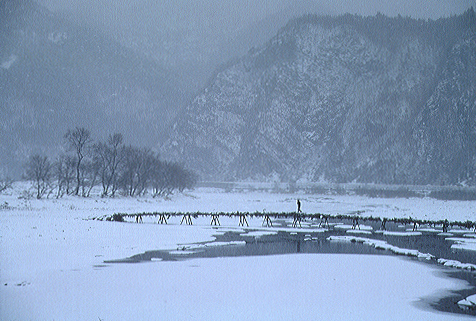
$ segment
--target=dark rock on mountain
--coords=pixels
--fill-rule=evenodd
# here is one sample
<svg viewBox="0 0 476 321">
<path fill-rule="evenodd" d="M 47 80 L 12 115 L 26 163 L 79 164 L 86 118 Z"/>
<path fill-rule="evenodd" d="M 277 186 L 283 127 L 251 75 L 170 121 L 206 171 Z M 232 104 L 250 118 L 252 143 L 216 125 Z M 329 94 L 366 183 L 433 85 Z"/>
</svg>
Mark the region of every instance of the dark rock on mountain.
<svg viewBox="0 0 476 321">
<path fill-rule="evenodd" d="M 102 139 L 108 135 L 117 132 L 123 133 L 126 141 L 134 144 L 154 146 L 175 115 L 179 106 L 183 106 L 185 97 L 176 84 L 173 77 L 156 63 L 143 57 L 107 38 L 86 28 L 80 28 L 62 19 L 30 0 L 7 0 L 0 3 L 0 173 L 7 168 L 9 172 L 19 173 L 26 158 L 33 153 L 54 154 L 60 147 L 67 129 L 83 126 L 91 130 L 95 138 Z"/>
<path fill-rule="evenodd" d="M 272 39 L 261 48 L 251 50 L 247 55 L 222 67 L 210 83 L 177 118 L 167 142 L 163 147 L 164 154 L 183 161 L 208 180 L 265 179 L 292 181 L 302 179 L 315 181 L 395 183 L 400 184 L 450 184 L 471 182 L 475 174 L 476 48 L 476 17 L 472 8 L 462 15 L 431 21 L 399 17 L 389 18 L 379 14 L 373 17 L 347 15 L 336 17 L 305 16 L 291 21 Z"/>
</svg>

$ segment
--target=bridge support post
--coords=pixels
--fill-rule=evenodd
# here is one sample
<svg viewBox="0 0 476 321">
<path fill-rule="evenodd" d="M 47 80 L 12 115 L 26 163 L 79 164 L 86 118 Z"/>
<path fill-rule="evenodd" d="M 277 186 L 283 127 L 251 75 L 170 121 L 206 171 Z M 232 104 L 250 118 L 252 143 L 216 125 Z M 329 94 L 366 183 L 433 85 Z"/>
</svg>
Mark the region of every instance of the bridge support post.
<svg viewBox="0 0 476 321">
<path fill-rule="evenodd" d="M 270 218 L 268 214 L 265 214 L 264 219 L 262 225 L 263 226 L 268 227 L 272 227 L 272 223 Z"/>
<path fill-rule="evenodd" d="M 418 226 L 416 225 L 418 225 L 417 222 L 414 222 L 413 228 L 412 231 L 417 231 Z"/>
<path fill-rule="evenodd" d="M 443 223 L 443 228 L 442 226 L 443 233 L 447 233 L 448 232 L 448 228 L 449 224 L 448 220 L 445 220 Z"/>
<path fill-rule="evenodd" d="M 358 217 L 354 217 L 353 220 L 352 229 L 354 229 L 358 228 L 360 231 L 360 226 L 359 224 Z"/>
<path fill-rule="evenodd" d="M 294 216 L 292 227 L 295 228 L 295 227 L 297 228 L 299 223 L 299 227 L 303 227 L 301 225 L 301 215 L 298 213 L 297 212 Z"/>
<path fill-rule="evenodd" d="M 245 222 L 246 224 L 246 226 L 249 227 L 249 225 L 247 221 L 246 216 L 245 214 L 239 214 L 240 221 L 239 222 L 239 226 L 244 226 Z"/>
<path fill-rule="evenodd" d="M 212 219 L 210 225 L 215 225 L 215 226 L 219 225 L 220 227 L 219 216 L 218 214 L 212 214 Z"/>
<path fill-rule="evenodd" d="M 191 216 L 190 214 L 185 214 L 182 219 L 180 224 L 181 226 L 184 221 L 185 221 L 185 224 L 188 225 L 193 225 L 192 221 Z"/>
<path fill-rule="evenodd" d="M 327 215 L 321 215 L 321 219 L 320 222 L 319 227 L 322 227 L 323 225 L 327 227 L 328 228 L 329 228 L 328 217 Z"/>
<path fill-rule="evenodd" d="M 165 214 L 160 214 L 158 222 L 158 224 L 167 224 L 167 216 L 166 218 Z"/>
</svg>

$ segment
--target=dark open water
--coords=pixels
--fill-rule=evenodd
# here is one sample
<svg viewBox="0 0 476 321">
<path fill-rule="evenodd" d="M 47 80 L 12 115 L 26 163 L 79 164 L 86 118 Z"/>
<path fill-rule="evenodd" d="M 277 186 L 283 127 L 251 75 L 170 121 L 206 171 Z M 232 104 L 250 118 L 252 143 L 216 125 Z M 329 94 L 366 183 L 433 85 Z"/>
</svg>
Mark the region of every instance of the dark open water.
<svg viewBox="0 0 476 321">
<path fill-rule="evenodd" d="M 341 229 L 334 229 L 330 220 L 331 226 L 327 232 L 313 232 L 307 228 L 298 233 L 280 232 L 274 235 L 265 235 L 258 237 L 248 236 L 242 232 L 227 232 L 223 235 L 218 228 L 215 242 L 245 241 L 244 245 L 204 246 L 214 243 L 190 244 L 184 245 L 179 248 L 168 251 L 150 251 L 127 258 L 110 261 L 104 263 L 131 263 L 147 261 L 154 259 L 161 259 L 165 261 L 185 260 L 195 258 L 233 257 L 240 256 L 275 255 L 297 253 L 330 253 L 353 254 L 388 255 L 397 255 L 387 250 L 378 250 L 371 246 L 356 242 L 351 243 L 327 241 L 328 236 L 335 236 L 352 235 Z M 446 236 L 441 236 L 434 232 L 421 231 L 422 235 L 410 236 L 394 236 L 378 233 L 354 235 L 358 237 L 387 241 L 387 243 L 403 249 L 413 249 L 423 253 L 429 253 L 435 256 L 434 260 L 411 258 L 429 264 L 437 264 L 436 259 L 443 258 L 467 263 L 476 264 L 476 253 L 472 251 L 451 249 L 452 242 L 445 240 Z M 476 272 L 448 268 L 444 273 L 451 277 L 467 281 L 473 287 L 467 290 L 455 291 L 448 296 L 436 302 L 423 302 L 422 305 L 439 311 L 476 316 L 476 310 L 465 310 L 458 306 L 457 302 L 471 295 L 476 293 Z M 405 231 L 405 228 L 392 223 L 387 223 L 386 230 L 397 231 Z M 287 226 L 285 221 L 272 222 L 274 226 Z M 374 230 L 378 230 L 381 226 L 376 223 L 371 224 Z M 462 237 L 460 234 L 453 237 Z M 177 253 L 182 250 L 187 252 Z M 468 234 L 472 232 L 468 230 Z"/>
</svg>

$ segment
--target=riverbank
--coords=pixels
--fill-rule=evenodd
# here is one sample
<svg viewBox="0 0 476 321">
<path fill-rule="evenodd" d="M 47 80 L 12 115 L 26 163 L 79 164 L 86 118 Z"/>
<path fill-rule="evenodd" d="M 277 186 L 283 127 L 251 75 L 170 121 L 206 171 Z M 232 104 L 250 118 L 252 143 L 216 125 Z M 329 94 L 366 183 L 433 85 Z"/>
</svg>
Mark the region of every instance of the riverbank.
<svg viewBox="0 0 476 321">
<path fill-rule="evenodd" d="M 239 229 L 238 219 L 221 220 L 221 230 L 210 226 L 209 217 L 194 222 L 194 226 L 180 225 L 180 217 L 166 225 L 146 220 L 141 224 L 98 221 L 91 218 L 118 213 L 133 213 L 155 211 L 263 211 L 294 211 L 297 197 L 302 200 L 304 212 L 349 213 L 362 210 L 391 217 L 426 216 L 463 220 L 472 217 L 474 203 L 429 203 L 422 208 L 422 199 L 396 199 L 346 198 L 297 194 L 239 193 L 225 194 L 219 190 L 201 189 L 185 194 L 177 195 L 168 200 L 147 197 L 136 199 L 73 198 L 33 200 L 19 199 L 17 195 L 0 195 L 0 204 L 6 204 L 0 211 L 0 281 L 0 319 L 34 320 L 90 320 L 181 319 L 216 320 L 226 318 L 282 319 L 287 316 L 297 319 L 348 319 L 352 317 L 374 321 L 393 314 L 391 318 L 429 320 L 461 320 L 462 316 L 423 309 L 414 304 L 427 298 L 448 297 L 448 293 L 472 289 L 468 282 L 447 277 L 443 271 L 463 271 L 456 268 L 427 264 L 402 256 L 355 254 L 344 253 L 343 247 L 359 246 L 372 251 L 377 250 L 362 243 L 336 244 L 341 254 L 292 253 L 248 256 L 178 259 L 170 261 L 155 257 L 146 262 L 118 264 L 108 262 L 154 251 L 195 251 L 189 247 L 213 243 L 240 242 L 240 239 L 220 239 L 228 236 L 226 231 L 243 232 L 243 238 L 264 240 L 284 232 L 303 239 L 299 250 L 310 249 L 329 236 L 312 224 L 296 229 L 276 226 L 262 229 L 262 219 L 249 219 L 250 229 Z M 337 228 L 332 232 L 344 236 L 369 237 L 364 233 L 357 236 L 358 231 L 368 231 L 362 225 L 360 230 Z M 372 237 L 378 237 L 377 228 L 372 227 Z M 231 243 L 229 248 L 240 247 L 242 243 Z M 317 228 L 309 233 L 306 228 Z M 384 234 L 380 237 L 398 237 Z"/>
</svg>

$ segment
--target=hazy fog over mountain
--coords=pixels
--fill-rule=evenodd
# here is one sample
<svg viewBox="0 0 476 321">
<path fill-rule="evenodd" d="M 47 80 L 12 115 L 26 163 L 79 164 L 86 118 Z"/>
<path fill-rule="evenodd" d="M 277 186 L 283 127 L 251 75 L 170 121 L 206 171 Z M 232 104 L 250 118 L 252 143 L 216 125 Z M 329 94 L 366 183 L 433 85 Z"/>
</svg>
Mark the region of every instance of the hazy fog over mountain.
<svg viewBox="0 0 476 321">
<path fill-rule="evenodd" d="M 380 1 L 348 1 L 274 0 L 258 1 L 202 0 L 153 1 L 57 0 L 6 0 L 0 3 L 0 176 L 10 173 L 18 177 L 26 158 L 34 152 L 55 157 L 63 148 L 62 138 L 67 129 L 82 126 L 89 128 L 97 140 L 115 132 L 121 132 L 128 143 L 151 147 L 163 151 L 163 140 L 183 142 L 183 133 L 190 132 L 190 128 L 179 128 L 185 118 L 196 114 L 204 116 L 208 113 L 207 109 L 192 111 L 199 97 L 210 95 L 210 90 L 230 68 L 268 49 L 291 20 L 309 14 L 336 16 L 347 13 L 373 17 L 378 13 L 386 17 L 409 16 L 426 20 L 460 15 L 472 6 L 476 6 L 475 0 L 413 1 L 404 0 L 387 3 Z M 429 129 L 418 133 L 434 155 L 448 155 L 432 142 L 436 134 Z M 447 94 L 453 99 L 466 99 L 457 92 L 448 91 L 441 90 L 432 97 L 432 102 L 443 102 Z M 440 61 L 436 64 L 440 76 L 453 70 Z M 261 55 L 270 68 L 278 68 L 272 55 Z M 244 172 L 238 167 L 220 177 L 237 178 L 233 172 Z M 344 39 L 335 38 L 331 41 L 343 47 L 347 46 Z M 302 166 L 283 159 L 295 171 L 299 171 Z M 287 170 L 279 175 L 284 179 L 296 176 Z M 435 114 L 427 111 L 413 115 L 422 118 Z M 173 152 L 179 161 L 186 159 L 189 155 Z M 243 97 L 225 94 L 237 104 Z M 337 106 L 329 105 L 327 114 L 321 117 L 329 117 Z M 309 103 L 309 115 L 316 112 L 315 105 Z M 437 50 L 434 57 L 450 57 Z M 285 105 L 275 113 L 288 113 Z M 275 139 L 285 137 L 290 133 L 283 131 Z M 247 150 L 252 151 L 256 148 L 251 140 Z M 461 140 L 466 142 L 465 131 L 461 131 Z M 176 140 L 169 138 L 175 131 L 178 135 Z M 288 79 L 293 86 L 301 82 Z M 209 130 L 214 124 L 203 123 Z M 414 57 L 426 54 L 418 51 Z M 440 114 L 445 115 L 444 109 L 439 109 Z M 258 124 L 249 123 L 250 129 Z M 250 176 L 257 174 L 248 170 Z M 311 158 L 307 162 L 317 161 Z"/>
<path fill-rule="evenodd" d="M 369 17 L 346 15 L 336 17 L 309 15 L 292 20 L 270 41 L 220 70 L 203 92 L 179 115 L 165 149 L 210 179 L 229 180 L 254 178 L 292 181 L 302 179 L 313 181 L 364 182 L 399 184 L 452 184 L 473 181 L 476 177 L 476 116 L 476 15 L 472 8 L 462 15 L 433 21 L 426 21 L 400 17 L 390 18 L 380 14 Z"/>
<path fill-rule="evenodd" d="M 184 85 L 194 91 L 201 88 L 218 65 L 245 54 L 251 47 L 260 45 L 271 38 L 289 19 L 306 13 L 329 14 L 340 14 L 347 13 L 363 15 L 374 15 L 379 12 L 388 16 L 410 16 L 414 18 L 433 19 L 461 13 L 476 3 L 476 0 L 416 0 L 381 1 L 329 0 L 266 0 L 262 1 L 246 0 L 188 0 L 142 1 L 70 0 L 36 0 L 51 10 L 64 15 L 81 25 L 96 28 L 124 44 L 155 59 L 166 68 L 177 72 Z"/>
<path fill-rule="evenodd" d="M 116 132 L 122 133 L 128 143 L 149 146 L 156 144 L 165 129 L 187 99 L 174 77 L 156 62 L 90 29 L 78 26 L 53 14 L 33 1 L 8 1 L 0 4 L 0 107 L 0 170 L 18 176 L 27 158 L 34 153 L 56 156 L 64 145 L 63 136 L 69 128 L 88 127 L 95 139 L 102 139 Z"/>
</svg>

